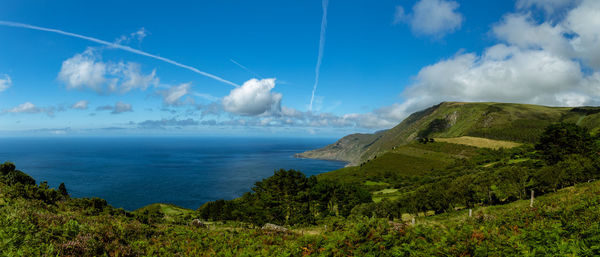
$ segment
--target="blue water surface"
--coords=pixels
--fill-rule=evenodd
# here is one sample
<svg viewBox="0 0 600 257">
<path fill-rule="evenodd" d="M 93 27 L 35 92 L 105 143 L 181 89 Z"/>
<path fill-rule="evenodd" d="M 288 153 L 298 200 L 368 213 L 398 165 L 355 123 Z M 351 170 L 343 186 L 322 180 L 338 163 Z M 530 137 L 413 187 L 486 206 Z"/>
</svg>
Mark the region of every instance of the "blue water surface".
<svg viewBox="0 0 600 257">
<path fill-rule="evenodd" d="M 129 210 L 133 210 L 152 203 L 170 203 L 187 208 L 196 209 L 205 202 L 220 199 L 233 199 L 250 190 L 255 182 L 272 175 L 275 169 L 298 169 L 308 176 L 341 168 L 346 164 L 342 162 L 293 158 L 295 153 L 322 147 L 335 141 L 334 139 L 246 138 L 163 138 L 154 137 L 150 138 L 0 138 L 0 161 L 13 161 L 19 169 L 29 174 L 38 182 L 47 181 L 51 187 L 57 187 L 63 181 L 72 197 L 99 197 L 107 200 L 111 205 Z"/>
</svg>

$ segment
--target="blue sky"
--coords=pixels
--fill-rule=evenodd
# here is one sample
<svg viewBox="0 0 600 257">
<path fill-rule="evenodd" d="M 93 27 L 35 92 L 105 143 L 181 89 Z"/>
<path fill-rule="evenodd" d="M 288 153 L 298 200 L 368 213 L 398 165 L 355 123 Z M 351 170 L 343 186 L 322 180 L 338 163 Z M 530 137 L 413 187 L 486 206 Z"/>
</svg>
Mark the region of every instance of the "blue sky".
<svg viewBox="0 0 600 257">
<path fill-rule="evenodd" d="M 0 6 L 0 98 L 0 135 L 240 135 L 339 136 L 354 132 L 370 132 L 391 127 L 413 112 L 443 101 L 489 101 L 518 102 L 559 106 L 597 105 L 600 85 L 600 20 L 600 6 L 597 1 L 558 0 L 476 1 L 427 0 L 337 1 L 223 1 L 1 1 Z M 311 103 L 320 39 L 323 43 L 322 62 L 312 108 Z M 107 45 L 43 29 L 55 29 L 111 43 Z M 214 79 L 190 70 L 182 65 L 222 78 Z M 323 6 L 327 6 L 327 19 L 323 21 Z M 169 60 L 159 60 L 143 54 L 159 56 Z"/>
</svg>

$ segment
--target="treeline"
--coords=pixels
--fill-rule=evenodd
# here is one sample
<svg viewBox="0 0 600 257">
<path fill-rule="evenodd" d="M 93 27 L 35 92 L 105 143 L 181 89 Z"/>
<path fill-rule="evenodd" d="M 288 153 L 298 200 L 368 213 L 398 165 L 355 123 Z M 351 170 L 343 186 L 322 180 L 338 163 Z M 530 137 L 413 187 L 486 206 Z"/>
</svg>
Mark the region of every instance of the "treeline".
<svg viewBox="0 0 600 257">
<path fill-rule="evenodd" d="M 355 206 L 372 201 L 370 192 L 355 184 L 347 184 L 325 180 L 317 180 L 315 176 L 307 177 L 299 171 L 283 169 L 275 172 L 273 176 L 256 183 L 250 192 L 237 199 L 231 200 L 219 200 L 206 203 L 198 209 L 200 215 L 203 219 L 216 220 L 231 220 L 247 222 L 259 225 L 266 223 L 272 223 L 289 225 L 302 224 L 313 224 L 318 220 L 330 216 L 338 216 L 347 217 Z"/>
</svg>

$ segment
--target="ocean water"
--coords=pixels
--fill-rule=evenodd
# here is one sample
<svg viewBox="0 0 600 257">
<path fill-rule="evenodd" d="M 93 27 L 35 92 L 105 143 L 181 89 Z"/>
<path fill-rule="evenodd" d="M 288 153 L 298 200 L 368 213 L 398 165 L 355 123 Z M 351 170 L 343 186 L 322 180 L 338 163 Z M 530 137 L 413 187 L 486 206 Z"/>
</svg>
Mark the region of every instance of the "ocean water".
<svg viewBox="0 0 600 257">
<path fill-rule="evenodd" d="M 170 203 L 187 208 L 196 209 L 205 202 L 220 199 L 233 199 L 250 190 L 255 182 L 272 175 L 274 170 L 282 168 L 299 170 L 309 176 L 341 168 L 346 163 L 331 161 L 302 159 L 294 158 L 293 154 L 322 147 L 335 141 L 335 139 L 247 138 L 155 138 L 0 138 L 0 162 L 11 161 L 15 163 L 17 168 L 29 174 L 38 182 L 47 181 L 51 187 L 56 188 L 63 181 L 71 195 L 75 197 L 99 197 L 107 200 L 111 205 L 129 210 L 133 210 L 152 203 Z"/>
</svg>

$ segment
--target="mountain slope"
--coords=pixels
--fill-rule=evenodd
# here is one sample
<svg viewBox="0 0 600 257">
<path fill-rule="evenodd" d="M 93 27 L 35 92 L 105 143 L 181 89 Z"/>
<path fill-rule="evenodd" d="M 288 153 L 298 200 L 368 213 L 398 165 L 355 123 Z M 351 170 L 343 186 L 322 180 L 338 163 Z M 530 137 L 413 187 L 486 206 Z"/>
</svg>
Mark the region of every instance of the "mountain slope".
<svg viewBox="0 0 600 257">
<path fill-rule="evenodd" d="M 329 159 L 346 161 L 354 166 L 391 150 L 395 147 L 407 144 L 420 137 L 435 138 L 450 138 L 464 136 L 469 136 L 526 143 L 535 142 L 543 130 L 550 124 L 558 122 L 571 122 L 590 129 L 592 133 L 597 133 L 600 128 L 600 108 L 596 107 L 552 107 L 524 104 L 500 103 L 478 103 L 444 102 L 413 114 L 393 128 L 377 134 L 368 135 L 364 134 L 360 135 L 361 140 L 354 139 L 355 135 L 344 137 L 337 142 L 324 148 L 306 152 L 298 155 L 306 158 Z"/>
<path fill-rule="evenodd" d="M 334 143 L 323 148 L 296 154 L 296 157 L 301 158 L 321 159 L 328 160 L 336 160 L 349 162 L 352 166 L 353 160 L 357 160 L 371 144 L 379 139 L 383 135 L 383 131 L 379 133 L 371 134 L 353 134 L 346 136 Z"/>
</svg>

